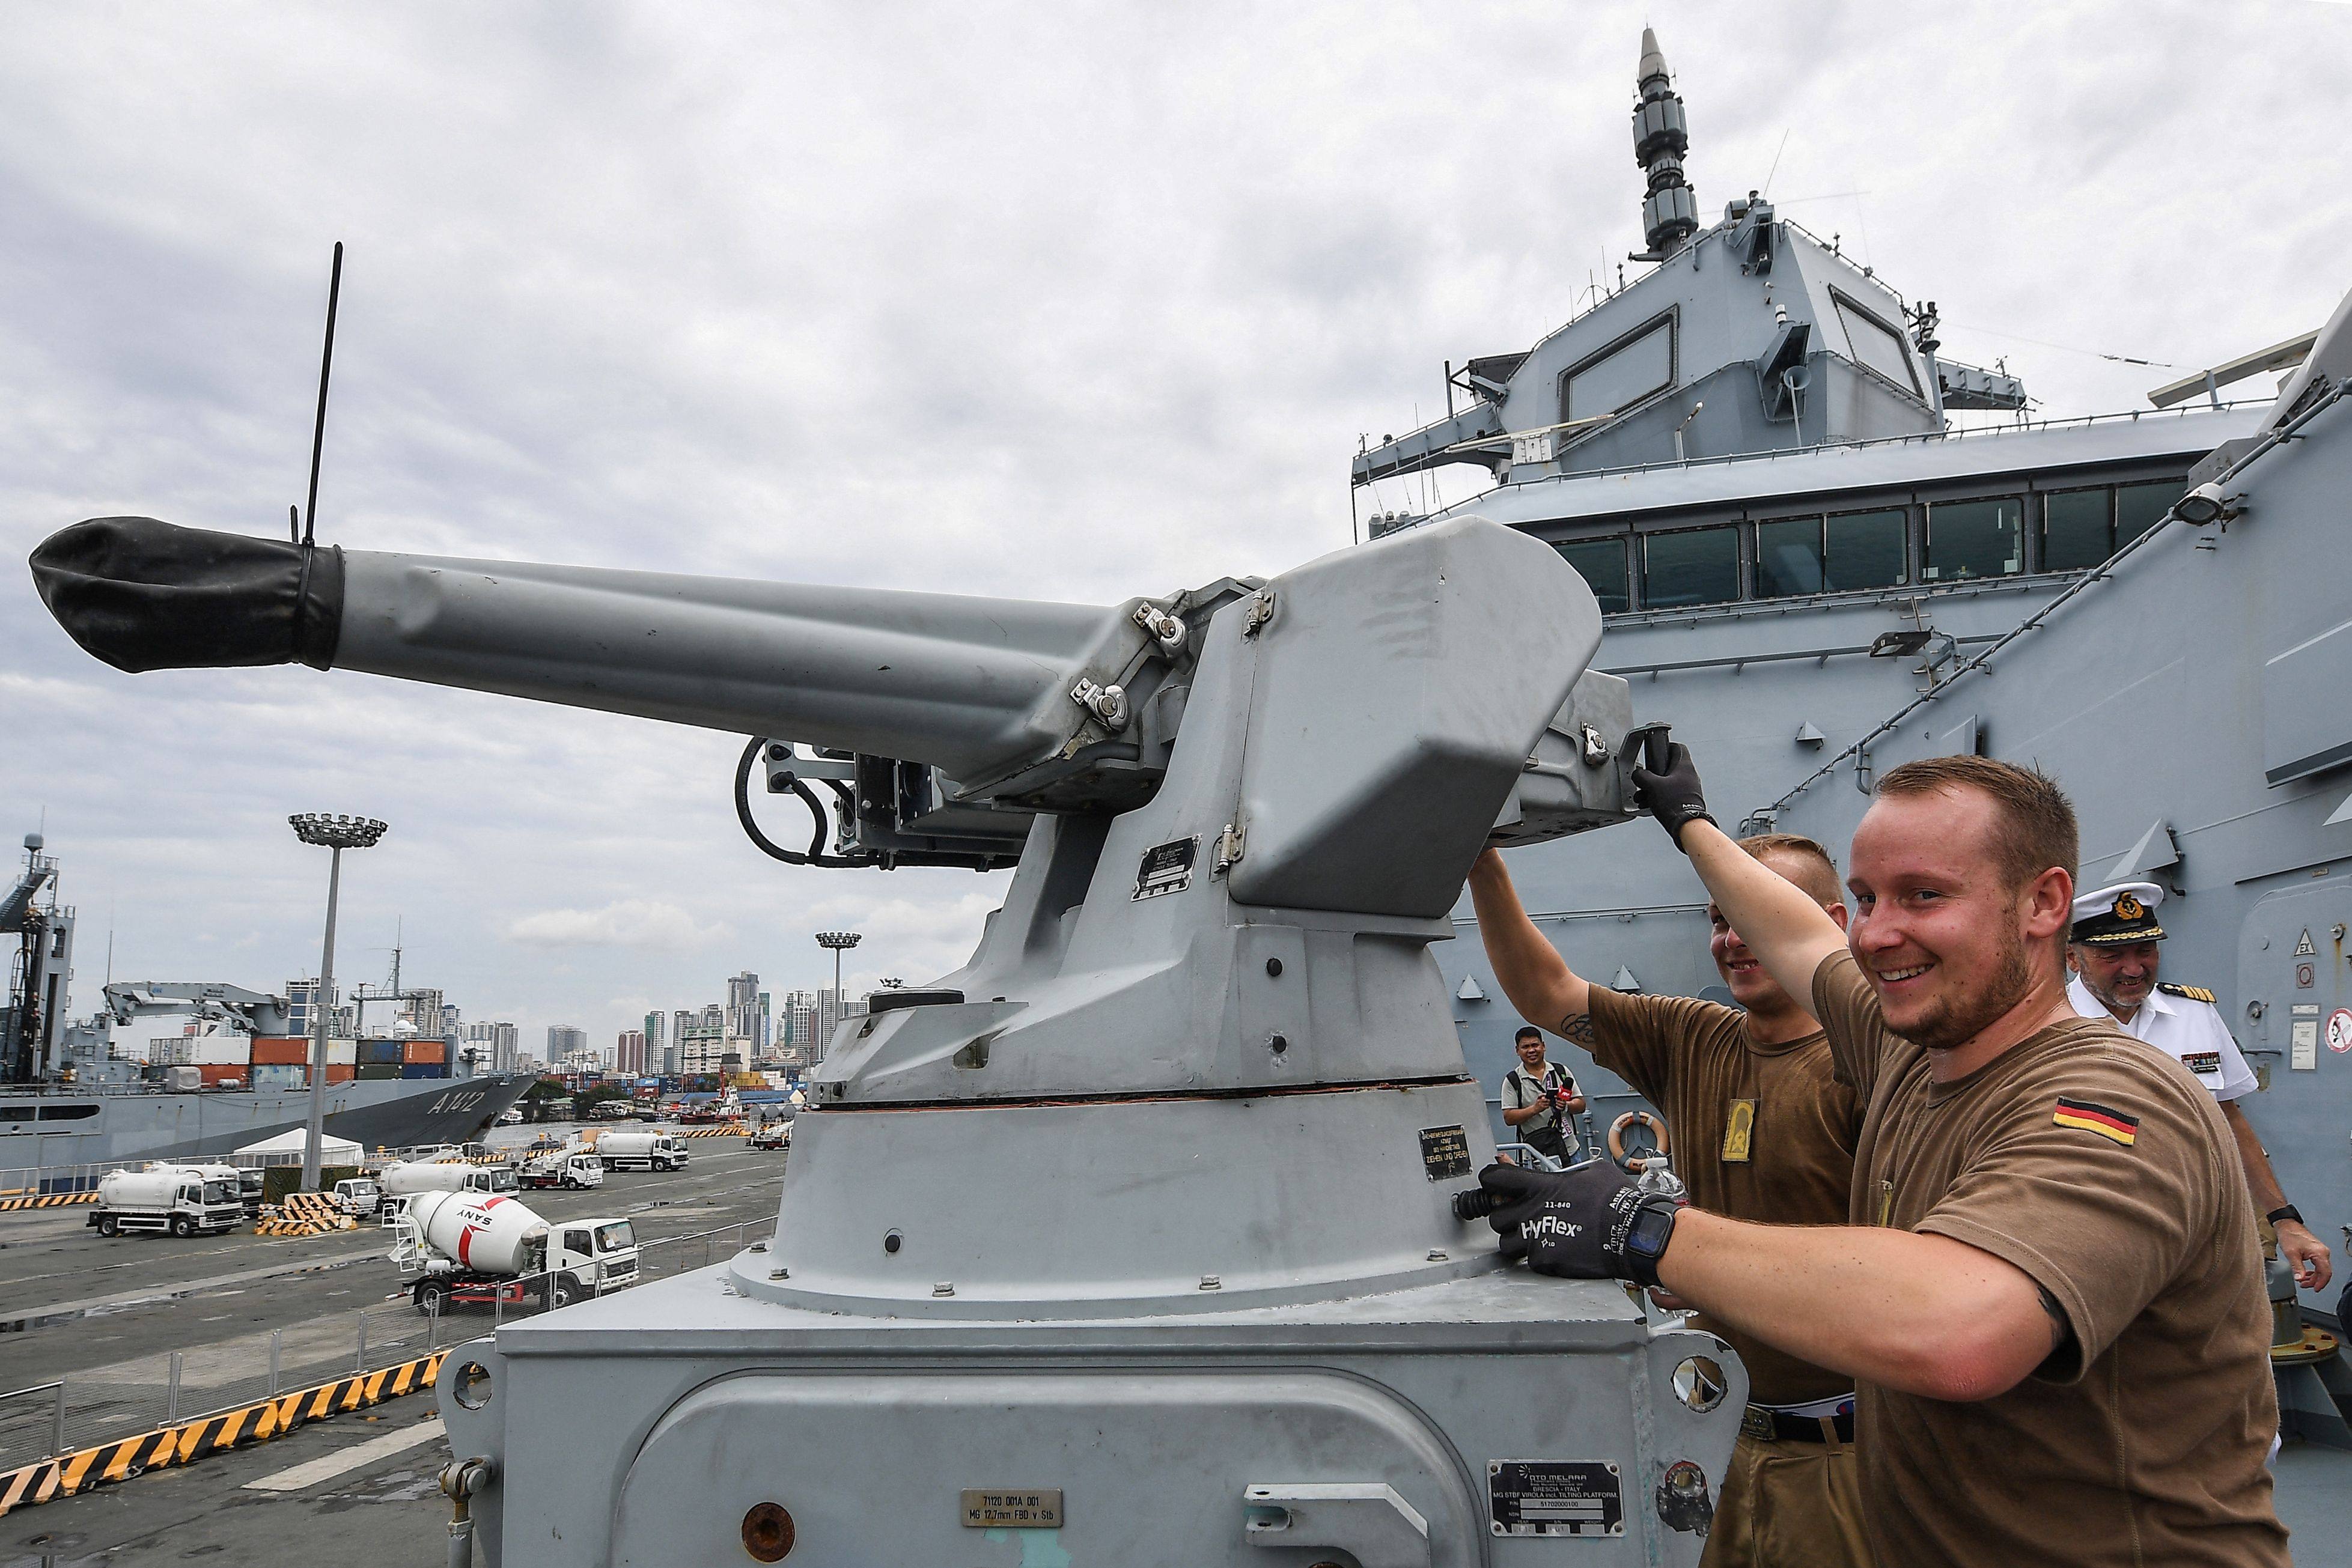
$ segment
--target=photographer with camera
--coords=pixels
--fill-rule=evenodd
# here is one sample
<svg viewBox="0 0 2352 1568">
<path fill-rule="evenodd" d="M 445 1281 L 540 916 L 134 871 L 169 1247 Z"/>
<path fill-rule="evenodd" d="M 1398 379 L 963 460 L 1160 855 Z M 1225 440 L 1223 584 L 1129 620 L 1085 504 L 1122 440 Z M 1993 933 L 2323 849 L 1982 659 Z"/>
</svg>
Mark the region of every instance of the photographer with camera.
<svg viewBox="0 0 2352 1568">
<path fill-rule="evenodd" d="M 1588 1103 L 1567 1070 L 1548 1061 L 1543 1032 L 1534 1027 L 1522 1027 L 1514 1040 L 1521 1064 L 1507 1074 L 1500 1088 L 1504 1122 L 1517 1133 L 1520 1140 L 1548 1156 L 1567 1165 L 1575 1158 L 1575 1147 L 1568 1131 L 1567 1118 L 1581 1113 Z"/>
</svg>

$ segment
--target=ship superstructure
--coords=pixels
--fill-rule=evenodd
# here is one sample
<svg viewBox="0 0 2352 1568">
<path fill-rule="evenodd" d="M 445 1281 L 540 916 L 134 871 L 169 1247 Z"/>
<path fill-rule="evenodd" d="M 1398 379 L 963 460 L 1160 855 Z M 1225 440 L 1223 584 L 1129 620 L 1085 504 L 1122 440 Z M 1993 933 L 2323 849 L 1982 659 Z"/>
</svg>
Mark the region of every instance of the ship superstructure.
<svg viewBox="0 0 2352 1568">
<path fill-rule="evenodd" d="M 2154 392 L 2150 407 L 2077 421 L 2028 422 L 2021 382 L 1939 357 L 1934 312 L 1748 195 L 1703 230 L 1686 196 L 1687 132 L 1654 38 L 1645 34 L 1634 130 L 1652 269 L 1524 352 L 1473 358 L 1453 378 L 1467 406 L 1353 460 L 1359 486 L 1465 460 L 1486 468 L 1496 487 L 1432 517 L 1479 514 L 1546 539 L 1585 576 L 1607 614 L 1599 667 L 1629 678 L 1635 716 L 1690 743 L 1725 825 L 1805 832 L 1842 857 L 1877 774 L 1915 756 L 1973 752 L 2044 767 L 2071 792 L 2084 825 L 2083 886 L 2150 876 L 2168 886 L 2164 977 L 2215 990 L 2264 1087 L 2245 1102 L 2289 1193 L 2331 1244 L 2352 1219 L 2352 705 L 2344 701 L 2352 582 L 2327 486 L 2352 483 L 2352 329 L 2345 319 Z M 1724 997 L 1708 958 L 1705 893 L 1662 833 L 1596 833 L 1512 852 L 1510 866 L 1528 910 L 1580 972 L 1625 990 Z M 1471 1067 L 1492 1089 L 1512 1062 L 1513 1017 L 1483 956 L 1466 898 L 1439 954 Z M 1628 1086 L 1592 1070 L 1597 1113 L 1635 1104 Z M 2230 383 L 2282 370 L 2284 389 L 2228 403 Z M 1390 510 L 1372 517 L 1375 537 L 1431 520 Z M 2012 417 L 1964 430 L 1951 414 L 1989 409 Z M 2323 1323 L 2336 1291 L 2302 1304 Z"/>
</svg>

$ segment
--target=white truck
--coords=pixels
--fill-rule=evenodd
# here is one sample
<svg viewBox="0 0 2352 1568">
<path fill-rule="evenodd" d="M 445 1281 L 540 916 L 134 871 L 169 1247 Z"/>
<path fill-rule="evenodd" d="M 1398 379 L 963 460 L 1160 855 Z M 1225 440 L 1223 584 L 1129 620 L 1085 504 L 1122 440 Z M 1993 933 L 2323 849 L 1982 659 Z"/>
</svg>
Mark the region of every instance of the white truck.
<svg viewBox="0 0 2352 1568">
<path fill-rule="evenodd" d="M 511 1168 L 504 1166 L 478 1166 L 456 1161 L 404 1161 L 393 1163 L 382 1172 L 378 1182 L 384 1199 L 405 1198 L 426 1191 L 467 1192 L 484 1195 L 510 1194 L 518 1190 L 518 1180 Z"/>
<path fill-rule="evenodd" d="M 612 1130 L 600 1134 L 593 1150 L 607 1170 L 647 1168 L 659 1172 L 686 1168 L 689 1160 L 686 1141 L 668 1132 L 643 1130 Z"/>
<path fill-rule="evenodd" d="M 383 1197 L 382 1189 L 373 1179 L 365 1177 L 341 1179 L 336 1183 L 331 1197 L 339 1212 L 356 1218 L 372 1218 L 376 1214 Z"/>
<path fill-rule="evenodd" d="M 558 1187 L 568 1189 L 597 1187 L 604 1182 L 604 1165 L 594 1153 L 583 1148 L 544 1153 L 526 1162 L 520 1170 L 520 1185 L 526 1189 Z"/>
<path fill-rule="evenodd" d="M 231 1166 L 158 1164 L 141 1169 L 109 1172 L 99 1183 L 99 1199 L 86 1223 L 109 1238 L 129 1231 L 168 1232 L 176 1238 L 236 1229 L 246 1218 L 238 1172 Z"/>
<path fill-rule="evenodd" d="M 410 1283 L 411 1299 L 419 1313 L 443 1312 L 457 1305 L 523 1304 L 536 1298 L 548 1310 L 634 1284 L 638 1271 L 637 1250 L 630 1220 L 620 1217 L 569 1220 L 551 1225 L 515 1197 L 464 1192 L 427 1191 L 412 1196 L 397 1222 L 392 1259 Z"/>
</svg>

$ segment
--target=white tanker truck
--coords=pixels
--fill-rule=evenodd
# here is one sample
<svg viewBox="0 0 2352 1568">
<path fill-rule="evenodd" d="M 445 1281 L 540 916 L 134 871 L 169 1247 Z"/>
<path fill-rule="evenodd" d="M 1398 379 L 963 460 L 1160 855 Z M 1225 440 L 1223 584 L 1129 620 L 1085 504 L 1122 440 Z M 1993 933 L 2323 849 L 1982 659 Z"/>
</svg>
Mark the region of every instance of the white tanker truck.
<svg viewBox="0 0 2352 1568">
<path fill-rule="evenodd" d="M 394 1225 L 396 1237 L 391 1258 L 411 1282 L 411 1297 L 419 1312 L 444 1312 L 456 1305 L 520 1305 L 535 1298 L 548 1310 L 630 1285 L 637 1276 L 637 1249 L 630 1221 L 625 1218 L 574 1219 L 551 1225 L 518 1199 L 501 1195 L 434 1190 L 415 1193 Z"/>
<path fill-rule="evenodd" d="M 97 1203 L 85 1223 L 110 1237 L 127 1231 L 167 1231 L 177 1238 L 234 1229 L 246 1220 L 238 1170 L 226 1166 L 162 1163 L 139 1170 L 116 1170 L 100 1179 Z"/>
</svg>

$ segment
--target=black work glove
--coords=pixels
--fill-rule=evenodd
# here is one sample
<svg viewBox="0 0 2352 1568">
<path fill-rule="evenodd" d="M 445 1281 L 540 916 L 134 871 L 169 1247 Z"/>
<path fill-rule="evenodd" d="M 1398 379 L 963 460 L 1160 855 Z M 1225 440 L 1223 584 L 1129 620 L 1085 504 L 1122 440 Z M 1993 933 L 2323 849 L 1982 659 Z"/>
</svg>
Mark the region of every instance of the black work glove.
<svg viewBox="0 0 2352 1568">
<path fill-rule="evenodd" d="M 1696 768 L 1687 747 L 1677 741 L 1669 745 L 1665 771 L 1654 773 L 1639 765 L 1630 770 L 1636 788 L 1636 802 L 1660 822 L 1680 849 L 1679 836 L 1682 830 L 1696 820 L 1716 823 L 1706 809 Z"/>
<path fill-rule="evenodd" d="M 1611 1160 L 1598 1159 L 1557 1174 L 1497 1163 L 1480 1172 L 1481 1189 L 1500 1207 L 1488 1216 L 1506 1259 L 1524 1259 L 1535 1271 L 1563 1278 L 1629 1280 L 1647 1287 L 1659 1284 L 1654 1265 L 1670 1236 L 1675 1204 L 1664 1195 L 1642 1192 Z M 1628 1249 L 1627 1240 L 1638 1218 L 1654 1210 L 1664 1210 L 1664 1234 L 1648 1252 Z M 1649 1228 L 1656 1232 L 1661 1222 L 1654 1219 Z"/>
</svg>

